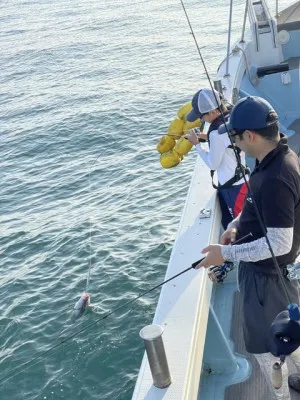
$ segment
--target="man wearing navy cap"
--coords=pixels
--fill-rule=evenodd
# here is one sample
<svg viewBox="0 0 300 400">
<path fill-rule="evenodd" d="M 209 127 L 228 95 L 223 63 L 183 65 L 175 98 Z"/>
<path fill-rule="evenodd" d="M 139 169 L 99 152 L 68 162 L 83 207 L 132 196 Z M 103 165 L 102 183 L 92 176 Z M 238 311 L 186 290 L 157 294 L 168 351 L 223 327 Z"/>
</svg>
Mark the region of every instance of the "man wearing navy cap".
<svg viewBox="0 0 300 400">
<path fill-rule="evenodd" d="M 224 102 L 217 91 L 209 88 L 203 88 L 195 94 L 192 100 L 192 110 L 187 114 L 186 119 L 191 122 L 199 118 L 203 121 L 210 124 L 207 135 L 201 133 L 201 139 L 206 138 L 209 145 L 209 150 L 202 147 L 194 130 L 191 130 L 186 138 L 192 143 L 203 160 L 210 169 L 212 178 L 216 170 L 218 179 L 218 184 L 213 183 L 213 187 L 216 188 L 222 212 L 222 224 L 225 230 L 230 221 L 239 214 L 243 206 L 247 190 L 240 171 L 231 143 L 227 134 L 219 134 L 218 131 L 219 126 L 224 123 L 224 117 L 226 121 L 229 116 L 229 112 Z M 240 153 L 242 169 L 245 164 L 244 153 Z"/>
<path fill-rule="evenodd" d="M 300 241 L 300 169 L 298 156 L 287 146 L 287 139 L 279 133 L 278 117 L 272 106 L 262 98 L 253 96 L 239 100 L 232 110 L 229 123 L 220 127 L 220 133 L 228 132 L 235 141 L 236 145 L 249 156 L 256 158 L 257 162 L 249 182 L 253 198 L 249 193 L 241 214 L 229 224 L 221 239 L 220 244 L 212 244 L 201 251 L 207 255 L 197 268 L 215 265 L 221 265 L 224 261 L 239 262 L 238 278 L 243 310 L 243 326 L 244 338 L 247 351 L 254 354 L 264 373 L 274 398 L 290 399 L 286 376 L 288 371 L 285 363 L 283 367 L 284 376 L 282 389 L 275 390 L 271 383 L 272 366 L 275 359 L 270 352 L 271 346 L 270 326 L 276 316 L 288 307 L 288 302 L 284 288 L 291 302 L 299 305 L 299 298 L 298 294 L 299 284 L 298 280 L 289 280 L 287 266 L 292 265 L 299 253 Z M 267 231 L 267 235 L 283 277 L 285 288 L 283 286 L 274 265 L 267 242 L 256 213 L 253 197 Z M 251 232 L 252 238 L 241 244 L 231 246 L 231 242 Z M 299 349 L 291 355 L 296 366 L 300 367 Z M 290 378 L 289 382 L 295 389 L 299 389 Z"/>
</svg>

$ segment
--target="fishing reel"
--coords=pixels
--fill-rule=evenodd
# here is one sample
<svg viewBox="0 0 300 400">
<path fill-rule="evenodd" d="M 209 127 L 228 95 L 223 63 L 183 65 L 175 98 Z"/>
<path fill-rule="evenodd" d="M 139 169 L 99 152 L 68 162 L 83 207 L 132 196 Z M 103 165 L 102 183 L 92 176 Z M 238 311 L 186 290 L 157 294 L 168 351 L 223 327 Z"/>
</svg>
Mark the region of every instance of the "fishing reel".
<svg viewBox="0 0 300 400">
<path fill-rule="evenodd" d="M 230 262 L 225 262 L 225 263 L 219 266 L 213 266 L 208 268 L 208 275 L 212 282 L 219 283 L 223 283 L 224 280 L 227 276 L 228 272 L 230 272 L 234 267 L 234 263 Z"/>
<path fill-rule="evenodd" d="M 270 351 L 274 356 L 289 355 L 299 347 L 300 343 L 300 312 L 299 308 L 297 304 L 289 304 L 286 310 L 278 314 L 271 325 L 270 330 L 271 338 L 270 347 Z"/>
<path fill-rule="evenodd" d="M 270 351 L 275 357 L 279 357 L 279 362 L 274 363 L 272 371 L 272 383 L 275 389 L 279 389 L 282 385 L 282 372 L 281 367 L 285 361 L 285 357 L 295 351 L 300 345 L 300 311 L 297 304 L 289 304 L 286 310 L 278 314 L 274 320 L 270 328 L 271 339 L 270 342 Z"/>
</svg>

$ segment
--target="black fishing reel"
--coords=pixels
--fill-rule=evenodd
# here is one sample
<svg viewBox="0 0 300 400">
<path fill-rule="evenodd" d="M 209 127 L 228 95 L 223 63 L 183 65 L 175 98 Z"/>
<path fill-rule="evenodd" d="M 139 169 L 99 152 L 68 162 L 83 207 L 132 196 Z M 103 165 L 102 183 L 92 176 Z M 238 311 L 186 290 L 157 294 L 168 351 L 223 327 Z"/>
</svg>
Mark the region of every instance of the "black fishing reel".
<svg viewBox="0 0 300 400">
<path fill-rule="evenodd" d="M 282 366 L 285 361 L 285 357 L 295 351 L 300 345 L 300 310 L 298 304 L 289 304 L 286 310 L 278 314 L 271 325 L 270 329 L 271 339 L 269 344 L 271 353 L 276 357 L 279 357 L 279 362 L 275 362 L 272 371 L 272 383 L 275 389 L 279 389 L 282 385 L 283 381 L 282 370 Z M 298 375 L 297 373 L 294 379 L 298 379 Z M 288 378 L 293 380 L 293 375 Z"/>
<path fill-rule="evenodd" d="M 208 275 L 211 280 L 212 281 L 216 283 L 223 283 L 224 279 L 226 279 L 228 272 L 230 272 L 234 267 L 234 263 L 230 262 L 225 262 L 225 263 L 219 266 L 213 266 L 208 268 Z"/>
<path fill-rule="evenodd" d="M 289 355 L 294 351 L 300 346 L 300 312 L 299 308 L 297 304 L 289 304 L 287 310 L 283 311 L 277 315 L 272 324 L 270 330 L 271 335 L 270 348 L 270 352 L 275 356 Z"/>
</svg>

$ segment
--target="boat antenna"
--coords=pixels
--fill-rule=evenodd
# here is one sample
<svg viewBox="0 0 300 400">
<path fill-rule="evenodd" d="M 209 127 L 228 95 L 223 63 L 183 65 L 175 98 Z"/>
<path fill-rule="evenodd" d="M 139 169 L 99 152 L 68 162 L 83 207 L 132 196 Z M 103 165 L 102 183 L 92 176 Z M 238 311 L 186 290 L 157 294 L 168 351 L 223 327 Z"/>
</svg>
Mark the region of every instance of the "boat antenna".
<svg viewBox="0 0 300 400">
<path fill-rule="evenodd" d="M 240 167 L 241 173 L 248 191 L 248 196 L 251 198 L 254 209 L 262 231 L 267 243 L 268 247 L 270 251 L 273 262 L 276 269 L 286 297 L 288 304 L 292 303 L 284 281 L 284 279 L 267 234 L 267 229 L 260 212 L 248 182 L 246 178 L 245 172 L 236 148 L 232 139 L 230 135 L 224 114 L 221 105 L 218 105 L 218 109 L 221 115 L 224 125 L 225 123 L 226 132 L 228 136 L 233 150 L 235 155 L 238 167 Z M 192 35 L 205 72 L 208 81 L 216 102 L 216 104 L 219 104 L 216 94 L 213 87 L 212 82 L 199 46 L 193 29 L 183 1 L 184 0 L 180 0 L 181 4 L 187 20 Z"/>
</svg>

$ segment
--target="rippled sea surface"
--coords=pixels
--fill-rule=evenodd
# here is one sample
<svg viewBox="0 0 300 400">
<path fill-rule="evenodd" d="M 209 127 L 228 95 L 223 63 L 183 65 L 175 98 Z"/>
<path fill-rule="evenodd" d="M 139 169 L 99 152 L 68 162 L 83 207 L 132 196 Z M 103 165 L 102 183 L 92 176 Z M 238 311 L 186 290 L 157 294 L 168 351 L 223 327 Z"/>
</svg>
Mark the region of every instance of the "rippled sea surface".
<svg viewBox="0 0 300 400">
<path fill-rule="evenodd" d="M 180 106 L 187 102 L 200 87 L 208 84 L 179 1 L 84 0 L 80 1 L 46 0 L 3 0 L 0 5 L 0 86 L 1 117 L 0 276 L 0 400 L 69 399 L 127 400 L 131 398 L 143 353 L 143 344 L 138 334 L 140 329 L 152 321 L 159 292 L 154 292 L 97 323 L 101 316 L 163 281 L 194 165 L 196 154 L 191 152 L 179 166 L 170 170 L 161 169 L 156 144 Z M 226 51 L 226 29 L 228 18 L 228 3 L 220 0 L 214 1 L 186 1 L 187 9 L 209 71 L 213 76 Z M 69 324 L 69 318 L 76 301 L 85 290 L 89 264 L 91 268 L 89 290 L 93 306 L 76 324 Z M 238 37 L 245 5 L 239 0 L 234 11 L 234 41 Z M 80 332 L 62 344 L 67 337 Z"/>
</svg>

